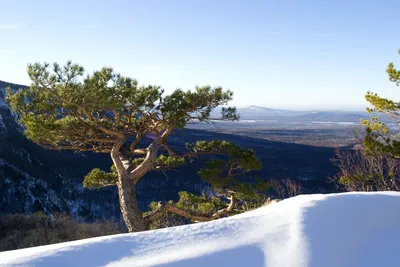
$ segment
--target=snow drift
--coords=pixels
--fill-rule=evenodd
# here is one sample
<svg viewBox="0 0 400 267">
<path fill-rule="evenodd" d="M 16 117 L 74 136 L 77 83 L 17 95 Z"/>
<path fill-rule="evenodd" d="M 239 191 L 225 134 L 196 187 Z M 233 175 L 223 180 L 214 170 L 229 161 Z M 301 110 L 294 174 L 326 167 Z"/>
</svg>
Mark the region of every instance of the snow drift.
<svg viewBox="0 0 400 267">
<path fill-rule="evenodd" d="M 132 234 L 125 234 L 95 238 L 45 246 L 11 251 L 0 253 L 0 266 L 41 266 L 45 267 L 78 266 L 107 266 L 111 267 L 134 266 L 193 267 L 206 266 L 287 267 L 311 267 L 400 266 L 400 193 L 388 192 L 378 193 L 354 193 L 323 195 L 304 195 L 282 201 L 247 213 L 216 221 Z"/>
</svg>

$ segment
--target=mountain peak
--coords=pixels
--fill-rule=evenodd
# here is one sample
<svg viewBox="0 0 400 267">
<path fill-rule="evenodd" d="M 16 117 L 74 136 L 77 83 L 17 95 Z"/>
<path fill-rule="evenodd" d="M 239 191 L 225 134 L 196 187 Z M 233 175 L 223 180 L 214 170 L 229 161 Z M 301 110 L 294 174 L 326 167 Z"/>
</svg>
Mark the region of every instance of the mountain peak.
<svg viewBox="0 0 400 267">
<path fill-rule="evenodd" d="M 243 108 L 240 108 L 238 109 L 239 113 L 248 114 L 246 113 L 255 114 L 270 114 L 283 113 L 284 111 L 282 110 L 270 108 L 255 105 L 251 105 Z"/>
<path fill-rule="evenodd" d="M 270 108 L 264 107 L 255 105 L 251 105 L 246 108 L 255 109 L 272 109 Z"/>
</svg>

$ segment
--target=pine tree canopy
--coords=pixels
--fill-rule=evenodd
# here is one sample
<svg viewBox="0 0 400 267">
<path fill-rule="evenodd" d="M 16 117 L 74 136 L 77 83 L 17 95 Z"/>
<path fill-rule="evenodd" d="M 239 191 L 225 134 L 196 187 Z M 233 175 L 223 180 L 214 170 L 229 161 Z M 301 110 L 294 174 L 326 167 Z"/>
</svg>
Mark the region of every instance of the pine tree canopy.
<svg viewBox="0 0 400 267">
<path fill-rule="evenodd" d="M 197 87 L 192 91 L 185 92 L 179 89 L 164 97 L 162 88 L 153 85 L 141 86 L 135 79 L 124 77 L 114 72 L 112 68 L 104 68 L 84 77 L 84 70 L 82 66 L 69 62 L 62 67 L 55 63 L 51 71 L 49 64 L 33 64 L 28 66 L 28 73 L 32 83 L 29 89 L 19 91 L 15 94 L 9 95 L 8 101 L 13 110 L 18 112 L 20 116 L 20 123 L 25 126 L 25 133 L 28 138 L 46 147 L 56 149 L 68 149 L 81 151 L 110 152 L 113 143 L 118 139 L 134 137 L 135 139 L 130 148 L 132 153 L 141 153 L 140 149 L 135 151 L 135 146 L 144 135 L 159 135 L 166 129 L 182 128 L 188 123 L 192 123 L 216 120 L 234 120 L 238 119 L 235 108 L 224 108 L 220 117 L 216 118 L 210 118 L 210 111 L 220 105 L 226 105 L 232 98 L 233 93 L 229 90 L 225 91 L 220 87 L 214 88 L 209 86 Z"/>
</svg>

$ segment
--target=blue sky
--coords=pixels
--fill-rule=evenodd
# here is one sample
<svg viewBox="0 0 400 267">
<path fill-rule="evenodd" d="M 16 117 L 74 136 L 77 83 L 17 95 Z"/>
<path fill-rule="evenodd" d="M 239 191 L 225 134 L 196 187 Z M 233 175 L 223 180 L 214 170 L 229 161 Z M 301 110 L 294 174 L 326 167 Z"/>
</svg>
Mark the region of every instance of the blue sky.
<svg viewBox="0 0 400 267">
<path fill-rule="evenodd" d="M 81 64 L 90 72 L 103 66 L 111 66 L 123 75 L 138 79 L 140 83 L 161 85 L 168 93 L 176 88 L 189 89 L 195 86 L 208 84 L 233 90 L 235 94 L 232 104 L 239 106 L 258 105 L 276 108 L 305 109 L 361 109 L 365 106 L 364 93 L 369 90 L 390 98 L 399 99 L 400 88 L 389 82 L 385 70 L 389 62 L 400 63 L 400 56 L 396 53 L 400 46 L 400 1 L 351 0 L 231 1 L 211 0 L 191 1 L 187 0 L 117 1 L 37 1 L 0 0 L 0 80 L 29 84 L 25 66 L 30 62 L 45 61 L 62 63 L 70 59 Z"/>
</svg>

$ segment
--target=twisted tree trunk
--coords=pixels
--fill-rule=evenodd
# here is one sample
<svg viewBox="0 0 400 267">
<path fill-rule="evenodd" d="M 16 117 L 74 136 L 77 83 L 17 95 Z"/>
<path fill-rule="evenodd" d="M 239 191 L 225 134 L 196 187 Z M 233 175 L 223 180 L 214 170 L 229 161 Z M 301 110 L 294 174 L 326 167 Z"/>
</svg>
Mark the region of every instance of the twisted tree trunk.
<svg viewBox="0 0 400 267">
<path fill-rule="evenodd" d="M 162 140 L 159 138 L 152 142 L 147 149 L 145 160 L 140 165 L 133 169 L 132 165 L 129 159 L 124 156 L 121 152 L 121 148 L 126 140 L 122 139 L 116 143 L 114 145 L 111 151 L 111 157 L 118 173 L 118 180 L 117 185 L 121 212 L 124 220 L 129 232 L 136 232 L 148 230 L 148 225 L 145 221 L 143 214 L 139 207 L 137 202 L 136 185 L 137 183 L 145 174 L 153 169 L 155 161 L 157 157 L 157 151 Z"/>
<path fill-rule="evenodd" d="M 117 184 L 120 206 L 121 212 L 124 220 L 129 232 L 138 232 L 147 230 L 147 228 L 143 216 L 143 214 L 139 207 L 137 203 L 136 192 L 136 185 L 131 182 L 128 177 L 121 176 L 119 175 Z"/>
<path fill-rule="evenodd" d="M 120 205 L 121 213 L 129 232 L 137 232 L 146 230 L 146 225 L 143 216 L 142 212 L 139 207 L 137 203 L 136 192 L 136 183 L 132 182 L 130 178 L 127 167 L 125 167 L 120 155 L 120 150 L 125 140 L 121 140 L 113 146 L 111 153 L 111 157 L 116 168 L 117 169 L 118 177 L 117 185 Z"/>
</svg>

